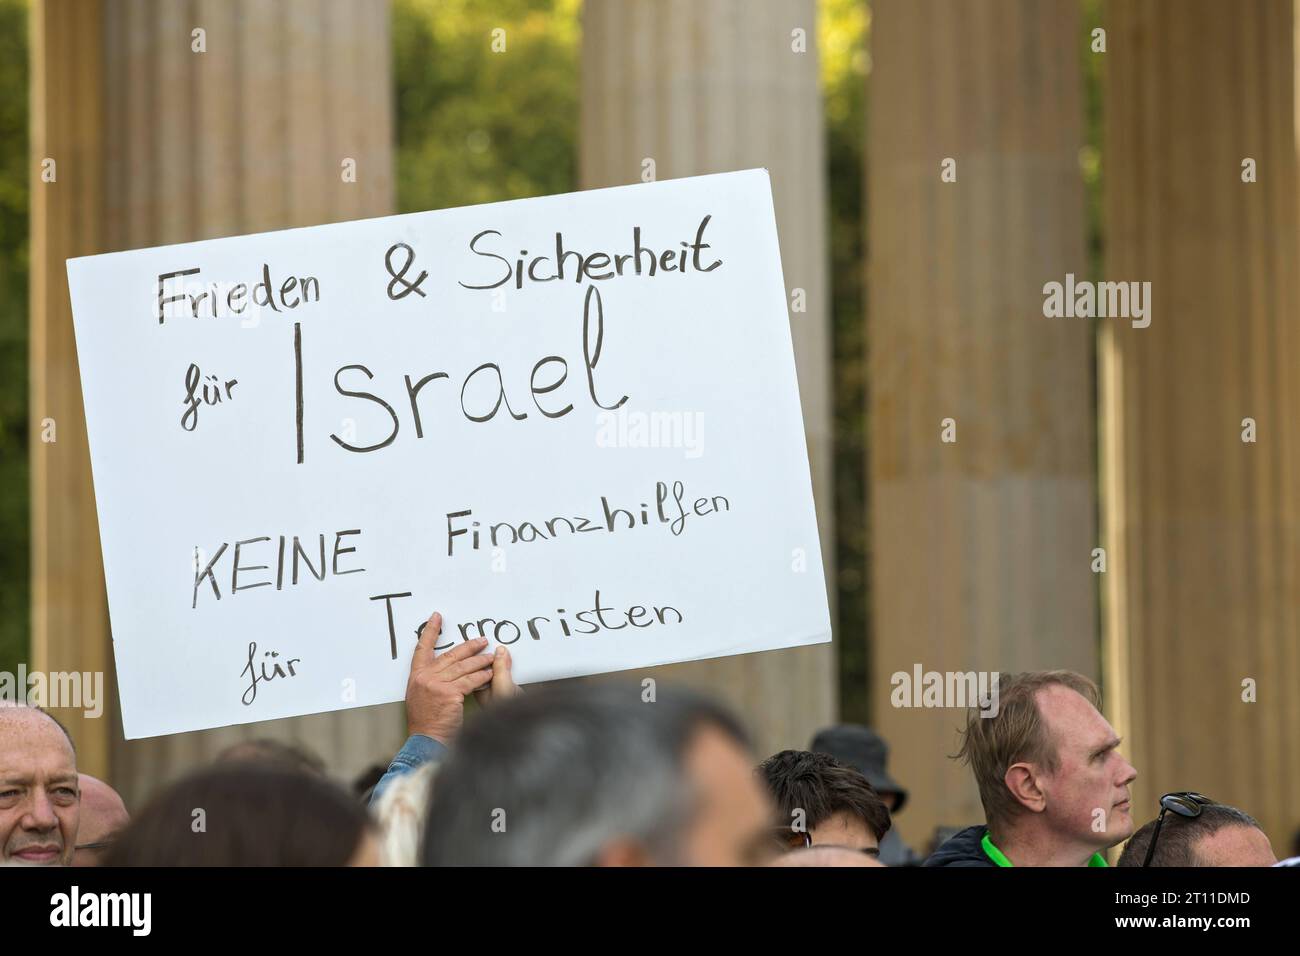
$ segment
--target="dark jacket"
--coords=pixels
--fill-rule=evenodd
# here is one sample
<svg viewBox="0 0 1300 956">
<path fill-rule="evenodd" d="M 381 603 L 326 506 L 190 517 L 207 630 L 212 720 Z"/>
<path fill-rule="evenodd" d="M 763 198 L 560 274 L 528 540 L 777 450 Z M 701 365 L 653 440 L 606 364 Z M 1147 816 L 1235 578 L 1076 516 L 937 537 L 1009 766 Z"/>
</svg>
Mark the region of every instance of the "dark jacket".
<svg viewBox="0 0 1300 956">
<path fill-rule="evenodd" d="M 983 850 L 980 842 L 987 831 L 986 825 L 976 825 L 961 830 L 937 849 L 922 865 L 926 867 L 992 867 L 996 866 Z"/>
</svg>

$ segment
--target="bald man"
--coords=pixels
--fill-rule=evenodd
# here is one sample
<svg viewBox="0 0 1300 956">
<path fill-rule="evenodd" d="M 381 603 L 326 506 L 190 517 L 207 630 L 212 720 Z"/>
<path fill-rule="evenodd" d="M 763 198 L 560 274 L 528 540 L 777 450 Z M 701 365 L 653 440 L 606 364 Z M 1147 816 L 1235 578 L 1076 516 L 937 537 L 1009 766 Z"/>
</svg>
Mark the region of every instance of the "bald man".
<svg viewBox="0 0 1300 956">
<path fill-rule="evenodd" d="M 98 866 L 110 844 L 130 821 L 124 802 L 118 793 L 104 781 L 84 773 L 79 775 L 80 789 L 80 821 L 72 866 Z"/>
<path fill-rule="evenodd" d="M 35 708 L 9 705 L 0 707 L 0 865 L 68 865 L 72 860 L 79 823 L 80 791 L 72 742 L 60 724 L 47 714 Z"/>
</svg>

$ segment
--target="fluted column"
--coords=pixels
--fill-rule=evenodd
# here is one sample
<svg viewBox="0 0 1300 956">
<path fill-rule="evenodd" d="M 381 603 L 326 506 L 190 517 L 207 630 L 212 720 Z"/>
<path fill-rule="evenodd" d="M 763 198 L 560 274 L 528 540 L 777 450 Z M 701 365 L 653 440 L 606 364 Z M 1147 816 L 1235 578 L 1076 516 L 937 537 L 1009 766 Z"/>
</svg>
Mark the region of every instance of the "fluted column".
<svg viewBox="0 0 1300 956">
<path fill-rule="evenodd" d="M 36 55 L 46 58 L 34 123 L 59 124 L 75 147 L 60 158 L 60 172 L 85 188 L 48 193 L 45 207 L 34 210 L 35 231 L 63 229 L 64 245 L 51 238 L 33 254 L 34 273 L 48 284 L 50 298 L 33 304 L 35 414 L 48 405 L 76 411 L 75 423 L 59 433 L 59 446 L 81 442 L 65 459 L 53 459 L 34 446 L 35 544 L 37 558 L 36 645 L 52 658 L 107 661 L 107 628 L 90 482 L 62 260 L 68 255 L 149 246 L 381 215 L 393 212 L 393 142 L 388 10 L 383 0 L 106 0 L 92 9 L 83 3 L 39 2 L 33 15 L 44 31 Z M 402 738 L 401 706 L 391 705 L 126 743 L 116 718 L 109 734 L 112 778 L 130 801 L 241 738 L 264 736 L 297 741 L 322 755 L 333 772 L 346 777 L 389 757 Z M 77 123 L 80 115 L 102 120 L 94 137 Z M 78 231 L 84 223 L 102 223 L 98 238 Z M 355 161 L 355 182 L 344 177 L 347 160 Z M 59 150 L 58 141 L 36 149 Z"/>
<path fill-rule="evenodd" d="M 1105 580 L 1108 688 L 1139 777 L 1135 795 L 1144 820 L 1154 816 L 1157 796 L 1169 790 L 1196 789 L 1257 816 L 1282 854 L 1296 826 L 1300 792 L 1300 484 L 1300 331 L 1300 265 L 1297 261 L 1297 208 L 1295 24 L 1292 0 L 1249 0 L 1231 5 L 1199 0 L 1149 0 L 1143 3 L 1111 3 L 1104 9 L 1108 38 L 1104 152 L 1106 277 L 1152 283 L 1150 327 L 1108 321 L 1102 348 L 1104 515 L 1111 565 Z"/>
<path fill-rule="evenodd" d="M 102 193 L 103 117 L 99 97 L 101 53 L 98 1 L 47 0 L 33 4 L 30 16 L 31 62 L 30 214 L 31 218 L 30 287 L 30 442 L 32 606 L 32 669 L 43 672 L 73 671 L 105 674 L 107 688 L 112 665 L 98 528 L 64 260 L 102 251 Z M 102 718 L 87 718 L 81 708 L 52 709 L 77 742 L 79 767 L 95 775 L 108 773 L 112 709 L 107 707 Z"/>
<path fill-rule="evenodd" d="M 770 170 L 787 292 L 802 288 L 807 311 L 791 311 L 790 318 L 828 590 L 834 593 L 834 547 L 829 286 L 827 279 L 826 176 L 816 42 L 816 10 L 812 0 L 599 0 L 584 4 L 581 72 L 580 180 L 584 189 L 639 182 L 650 159 L 658 180 L 762 166 Z M 695 682 L 721 695 L 742 712 L 765 754 L 784 747 L 805 747 L 814 731 L 832 721 L 838 707 L 833 646 L 824 645 L 665 667 L 663 675 Z"/>
<path fill-rule="evenodd" d="M 923 671 L 956 672 L 1067 668 L 1098 677 L 1097 582 L 1089 566 L 1096 539 L 1092 326 L 1089 320 L 1044 317 L 1044 283 L 1088 276 L 1079 150 L 1083 140 L 1079 11 L 1074 0 L 990 0 L 976 4 L 950 0 L 878 0 L 873 5 L 868 147 L 869 297 L 868 309 L 872 648 L 870 690 L 874 720 L 893 746 L 891 772 L 912 791 L 911 805 L 897 822 L 907 839 L 922 847 L 937 824 L 961 825 L 984 819 L 971 773 L 944 756 L 955 753 L 961 710 L 893 707 L 891 674 Z"/>
</svg>

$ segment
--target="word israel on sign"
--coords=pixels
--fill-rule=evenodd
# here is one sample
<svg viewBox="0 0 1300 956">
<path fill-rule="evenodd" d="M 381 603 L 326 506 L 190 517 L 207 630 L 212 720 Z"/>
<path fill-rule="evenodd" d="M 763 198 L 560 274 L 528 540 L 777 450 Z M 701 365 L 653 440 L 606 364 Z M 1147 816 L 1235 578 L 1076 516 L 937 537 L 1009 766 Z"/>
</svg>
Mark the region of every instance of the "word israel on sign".
<svg viewBox="0 0 1300 956">
<path fill-rule="evenodd" d="M 482 635 L 511 649 L 517 681 L 525 683 L 829 641 L 830 624 L 769 179 L 762 169 L 71 259 L 68 266 L 124 727 L 129 739 L 401 700 L 418 629 L 434 609 L 445 618 L 440 650 Z"/>
</svg>

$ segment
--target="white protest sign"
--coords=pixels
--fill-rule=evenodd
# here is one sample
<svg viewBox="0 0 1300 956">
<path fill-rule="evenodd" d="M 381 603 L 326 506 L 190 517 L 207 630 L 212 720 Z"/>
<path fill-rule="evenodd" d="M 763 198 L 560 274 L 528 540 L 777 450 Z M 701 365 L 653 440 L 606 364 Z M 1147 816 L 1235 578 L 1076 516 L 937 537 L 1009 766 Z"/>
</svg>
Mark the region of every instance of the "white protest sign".
<svg viewBox="0 0 1300 956">
<path fill-rule="evenodd" d="M 401 700 L 418 629 L 434 609 L 445 617 L 440 649 L 482 635 L 510 647 L 520 683 L 829 641 L 830 625 L 770 186 L 766 170 L 733 173 L 222 239 L 69 260 L 68 267 L 124 726 L 129 739 Z"/>
</svg>

